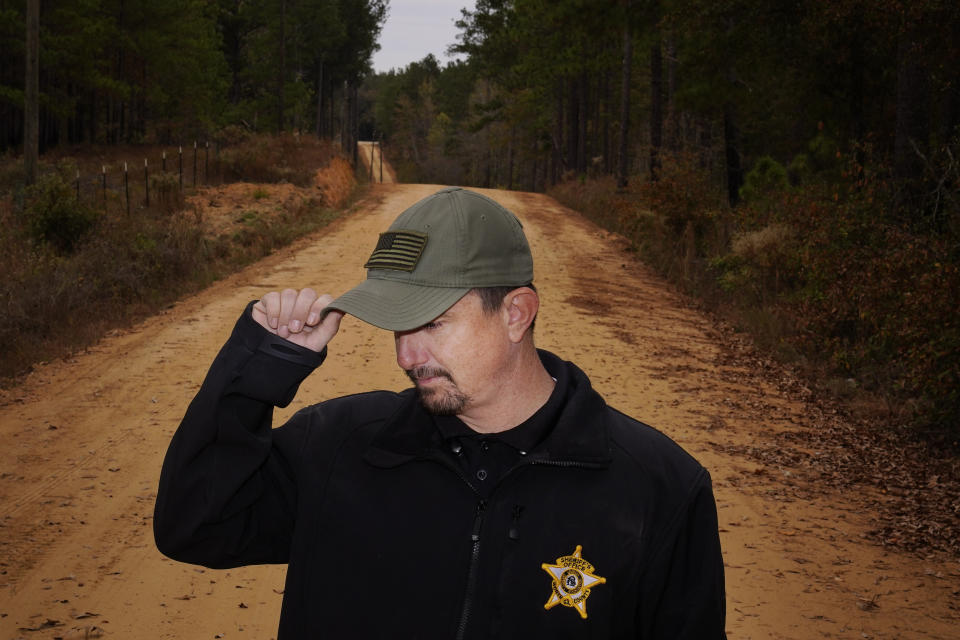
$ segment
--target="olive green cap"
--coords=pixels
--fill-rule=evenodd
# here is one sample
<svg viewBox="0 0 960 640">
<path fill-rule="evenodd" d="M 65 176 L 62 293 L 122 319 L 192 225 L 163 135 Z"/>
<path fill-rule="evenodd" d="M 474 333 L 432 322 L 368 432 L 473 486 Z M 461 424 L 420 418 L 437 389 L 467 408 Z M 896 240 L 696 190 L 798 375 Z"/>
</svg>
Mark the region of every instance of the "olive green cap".
<svg viewBox="0 0 960 640">
<path fill-rule="evenodd" d="M 375 249 L 366 264 L 367 279 L 332 302 L 325 310 L 334 309 L 353 315 L 366 322 L 386 330 L 405 331 L 419 327 L 439 317 L 472 289 L 479 287 L 522 286 L 533 282 L 533 263 L 531 253 L 520 222 L 512 213 L 491 199 L 478 193 L 457 187 L 442 190 L 418 202 L 403 212 L 379 238 Z"/>
</svg>

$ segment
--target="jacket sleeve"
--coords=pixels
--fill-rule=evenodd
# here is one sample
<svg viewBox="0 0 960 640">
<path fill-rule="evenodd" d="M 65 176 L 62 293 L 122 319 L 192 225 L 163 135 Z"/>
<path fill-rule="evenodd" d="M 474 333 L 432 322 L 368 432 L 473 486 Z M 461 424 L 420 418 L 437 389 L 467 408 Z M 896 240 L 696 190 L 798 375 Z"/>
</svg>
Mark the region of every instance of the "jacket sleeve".
<svg viewBox="0 0 960 640">
<path fill-rule="evenodd" d="M 283 430 L 272 431 L 273 407 L 289 405 L 303 379 L 323 361 L 327 350 L 317 353 L 270 334 L 252 319 L 249 305 L 214 361 L 202 385 L 174 435 L 163 462 L 154 514 L 154 537 L 159 550 L 175 560 L 219 568 L 250 564 L 287 562 L 297 500 L 295 476 L 298 455 L 306 430 L 302 421 L 292 420 Z"/>
<path fill-rule="evenodd" d="M 725 602 L 724 569 L 719 537 L 717 514 L 709 473 L 702 469 L 684 504 L 672 523 L 666 526 L 663 535 L 654 547 L 641 588 L 641 597 L 638 607 L 640 637 L 646 640 L 710 640 L 725 639 Z"/>
</svg>

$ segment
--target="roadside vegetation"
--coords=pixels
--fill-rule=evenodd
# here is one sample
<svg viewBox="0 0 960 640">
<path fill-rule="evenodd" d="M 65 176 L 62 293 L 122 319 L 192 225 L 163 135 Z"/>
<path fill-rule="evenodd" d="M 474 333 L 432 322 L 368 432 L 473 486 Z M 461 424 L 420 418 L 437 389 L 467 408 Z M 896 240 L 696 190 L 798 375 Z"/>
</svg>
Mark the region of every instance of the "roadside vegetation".
<svg viewBox="0 0 960 640">
<path fill-rule="evenodd" d="M 634 182 L 618 191 L 613 177 L 565 181 L 551 188 L 550 194 L 604 226 L 625 236 L 641 259 L 782 362 L 795 367 L 813 387 L 878 425 L 895 428 L 907 425 L 936 439 L 947 438 L 946 447 L 955 450 L 960 420 L 960 280 L 960 197 L 956 173 L 948 179 L 951 187 L 936 195 L 944 204 L 943 218 L 922 223 L 897 215 L 895 186 L 883 170 L 857 168 L 854 158 L 834 158 L 839 179 L 808 173 L 792 185 L 783 166 L 768 158 L 748 175 L 736 210 L 727 203 L 722 184 L 697 170 L 695 158 L 666 162 L 658 182 Z M 956 172 L 956 165 L 939 169 Z"/>
<path fill-rule="evenodd" d="M 334 150 L 355 148 L 357 88 L 368 69 L 387 10 L 386 0 L 326 0 L 235 2 L 188 0 L 132 3 L 67 0 L 56 2 L 27 1 L 0 4 L 0 274 L 0 380 L 11 385 L 31 365 L 91 343 L 112 327 L 123 326 L 315 229 L 336 216 L 356 184 L 352 170 L 357 158 L 344 159 Z M 234 193 L 222 186 L 240 183 L 262 185 Z M 248 201 L 235 210 L 228 198 Z"/>
<path fill-rule="evenodd" d="M 38 183 L 25 189 L 20 182 L 22 164 L 7 157 L 0 164 L 0 267 L 0 298 L 4 311 L 0 318 L 0 380 L 10 385 L 34 363 L 58 357 L 94 342 L 110 329 L 126 326 L 258 259 L 337 218 L 347 203 L 324 197 L 322 168 L 346 165 L 332 144 L 310 137 L 248 135 L 236 130 L 225 132 L 217 141 L 220 151 L 213 161 L 207 185 L 188 186 L 181 192 L 177 173 L 158 173 L 151 181 L 151 206 L 146 206 L 142 175 L 129 183 L 133 205 L 127 214 L 123 190 L 116 185 L 117 168 L 125 162 L 142 167 L 143 156 L 161 157 L 161 147 L 130 146 L 66 149 L 44 156 Z M 290 207 L 277 207 L 269 216 L 251 207 L 228 213 L 234 223 L 226 229 L 204 216 L 203 208 L 187 203 L 216 187 L 247 182 L 259 184 L 248 198 L 253 203 L 266 197 L 269 184 L 293 184 L 307 194 Z M 100 176 L 102 167 L 109 164 L 113 182 L 103 199 L 99 180 L 82 183 L 79 197 L 76 176 Z M 354 197 L 357 193 L 353 172 L 332 171 L 338 192 Z"/>
</svg>

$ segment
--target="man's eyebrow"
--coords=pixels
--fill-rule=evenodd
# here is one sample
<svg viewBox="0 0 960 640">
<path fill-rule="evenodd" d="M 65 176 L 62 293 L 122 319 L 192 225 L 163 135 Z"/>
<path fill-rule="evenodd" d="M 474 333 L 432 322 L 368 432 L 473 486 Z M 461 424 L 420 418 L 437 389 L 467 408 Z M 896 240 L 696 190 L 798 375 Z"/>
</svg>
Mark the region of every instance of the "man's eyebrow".
<svg viewBox="0 0 960 640">
<path fill-rule="evenodd" d="M 455 305 L 449 308 L 443 313 L 439 316 L 430 322 L 434 322 L 456 316 L 456 312 L 454 308 Z"/>
</svg>

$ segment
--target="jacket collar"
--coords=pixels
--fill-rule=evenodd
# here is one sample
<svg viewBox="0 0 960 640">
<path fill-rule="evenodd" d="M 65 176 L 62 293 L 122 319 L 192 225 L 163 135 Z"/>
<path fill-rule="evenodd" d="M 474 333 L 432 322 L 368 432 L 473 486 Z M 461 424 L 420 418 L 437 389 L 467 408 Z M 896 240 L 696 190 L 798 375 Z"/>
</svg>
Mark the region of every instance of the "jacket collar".
<svg viewBox="0 0 960 640">
<path fill-rule="evenodd" d="M 568 386 L 565 402 L 553 427 L 541 443 L 530 452 L 530 462 L 549 463 L 569 462 L 593 466 L 606 466 L 611 459 L 608 428 L 604 417 L 606 404 L 600 395 L 594 391 L 586 374 L 574 365 L 544 350 L 537 350 L 542 362 L 549 373 L 559 381 L 566 378 Z M 414 388 L 403 392 L 405 400 L 398 411 L 388 420 L 374 438 L 365 455 L 365 459 L 376 466 L 392 467 L 414 459 L 433 457 L 442 444 L 442 437 L 432 418 L 421 406 Z"/>
</svg>

